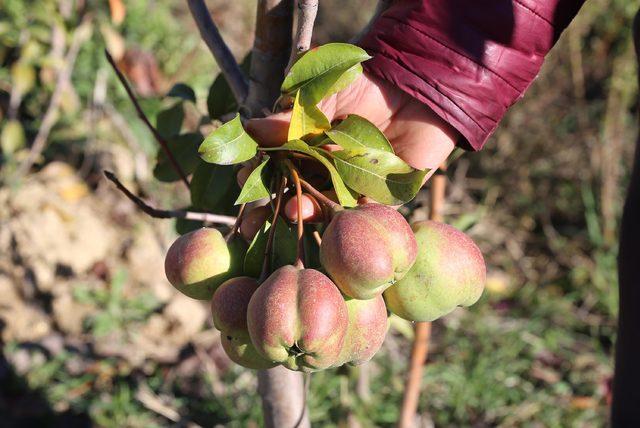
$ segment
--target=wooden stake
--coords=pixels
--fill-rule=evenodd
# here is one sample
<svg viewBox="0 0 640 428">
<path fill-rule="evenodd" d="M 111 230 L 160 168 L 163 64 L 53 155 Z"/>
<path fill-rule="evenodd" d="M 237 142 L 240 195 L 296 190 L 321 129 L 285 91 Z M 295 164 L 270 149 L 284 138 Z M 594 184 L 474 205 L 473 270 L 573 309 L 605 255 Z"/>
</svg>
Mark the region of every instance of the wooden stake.
<svg viewBox="0 0 640 428">
<path fill-rule="evenodd" d="M 400 417 L 398 424 L 398 428 L 409 428 L 415 426 L 416 413 L 418 406 L 424 365 L 428 356 L 429 348 L 429 342 L 431 334 L 431 322 L 417 322 L 414 327 L 415 335 L 410 360 L 407 382 L 402 405 Z M 443 165 L 437 173 L 432 177 L 430 190 L 431 198 L 431 202 L 429 218 L 435 221 L 442 221 L 444 217 L 442 213 L 445 199 L 446 179 L 444 173 L 447 165 Z"/>
</svg>

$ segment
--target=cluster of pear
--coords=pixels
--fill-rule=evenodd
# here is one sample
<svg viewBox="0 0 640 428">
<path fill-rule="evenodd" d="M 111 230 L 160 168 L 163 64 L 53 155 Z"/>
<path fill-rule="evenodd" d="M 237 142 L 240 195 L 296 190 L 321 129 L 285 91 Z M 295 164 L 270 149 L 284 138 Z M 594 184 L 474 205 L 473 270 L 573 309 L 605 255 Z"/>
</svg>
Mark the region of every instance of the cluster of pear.
<svg viewBox="0 0 640 428">
<path fill-rule="evenodd" d="M 336 210 L 323 232 L 319 251 L 321 270 L 289 265 L 278 268 L 261 283 L 256 279 L 242 275 L 242 261 L 246 247 L 242 240 L 236 239 L 228 243 L 217 229 L 203 228 L 182 236 L 170 247 L 165 263 L 166 273 L 170 282 L 183 293 L 196 299 L 210 299 L 214 325 L 222 334 L 222 344 L 230 359 L 243 366 L 255 369 L 266 369 L 280 364 L 292 370 L 315 371 L 347 364 L 358 365 L 371 359 L 382 345 L 387 331 L 389 311 L 409 321 L 432 321 L 450 312 L 458 306 L 468 306 L 476 302 L 482 293 L 486 277 L 484 260 L 479 249 L 467 235 L 448 225 L 430 221 L 418 222 L 411 227 L 399 212 L 385 205 L 370 203 L 353 208 Z M 249 241 L 270 212 L 268 208 L 258 208 L 246 214 L 240 228 L 241 235 Z"/>
</svg>

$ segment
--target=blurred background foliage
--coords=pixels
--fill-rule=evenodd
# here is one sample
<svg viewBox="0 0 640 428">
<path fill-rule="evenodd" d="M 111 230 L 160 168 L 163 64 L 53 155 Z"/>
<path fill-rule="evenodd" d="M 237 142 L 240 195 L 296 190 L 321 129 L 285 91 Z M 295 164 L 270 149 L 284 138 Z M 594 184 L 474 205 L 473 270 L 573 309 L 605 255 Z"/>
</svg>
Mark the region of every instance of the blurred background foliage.
<svg viewBox="0 0 640 428">
<path fill-rule="evenodd" d="M 136 115 L 103 55 L 107 47 L 141 98 L 143 108 L 151 118 L 174 106 L 177 98 L 163 96 L 175 83 L 185 82 L 195 89 L 196 103 L 183 102 L 183 132 L 206 129 L 208 91 L 217 73 L 215 64 L 201 41 L 184 3 L 166 0 L 112 1 L 78 0 L 5 0 L 0 3 L 0 181 L 0 341 L 0 411 L 8 425 L 76 426 L 261 425 L 254 374 L 231 364 L 224 356 L 205 306 L 175 294 L 164 278 L 161 261 L 175 233 L 172 223 L 143 217 L 102 178 L 101 170 L 109 169 L 159 207 L 185 207 L 190 199 L 179 183 L 158 183 L 152 178 L 157 147 Z M 470 233 L 483 249 L 489 268 L 488 288 L 480 303 L 468 310 L 460 309 L 436 323 L 420 406 L 421 426 L 602 426 L 608 415 L 617 301 L 616 256 L 618 226 L 637 128 L 638 91 L 630 28 L 636 5 L 626 0 L 591 0 L 563 36 L 525 98 L 513 108 L 483 152 L 466 154 L 450 169 L 446 221 Z M 319 426 L 392 426 L 398 415 L 412 333 L 411 326 L 395 318 L 382 351 L 365 368 L 328 371 L 314 375 L 310 392 L 311 418 Z M 374 1 L 322 1 L 314 42 L 349 40 L 368 20 Z M 212 14 L 238 60 L 243 59 L 251 45 L 255 1 L 210 1 Z M 413 220 L 427 216 L 428 192 L 422 192 L 405 211 Z M 45 140 L 31 173 L 25 176 L 20 169 L 38 138 Z"/>
</svg>

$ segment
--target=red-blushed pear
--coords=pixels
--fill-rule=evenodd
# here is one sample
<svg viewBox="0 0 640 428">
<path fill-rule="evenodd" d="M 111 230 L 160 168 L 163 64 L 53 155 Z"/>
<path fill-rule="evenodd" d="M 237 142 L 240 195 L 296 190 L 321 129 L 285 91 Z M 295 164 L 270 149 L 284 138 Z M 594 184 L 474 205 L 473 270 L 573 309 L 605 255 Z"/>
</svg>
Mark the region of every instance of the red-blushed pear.
<svg viewBox="0 0 640 428">
<path fill-rule="evenodd" d="M 379 295 L 386 289 L 404 276 L 414 262 L 417 254 L 417 245 L 410 227 L 402 215 L 392 208 L 381 204 L 369 203 L 358 207 L 337 212 L 323 234 L 320 250 L 320 262 L 331 278 L 345 295 L 356 299 L 367 300 Z"/>
<path fill-rule="evenodd" d="M 416 262 L 404 278 L 385 291 L 384 296 L 388 308 L 398 316 L 411 321 L 433 321 L 451 312 L 458 306 L 470 306 L 477 302 L 483 291 L 486 280 L 486 266 L 481 252 L 474 242 L 466 234 L 447 224 L 431 221 L 422 221 L 414 224 L 413 228 L 419 248 Z"/>
<path fill-rule="evenodd" d="M 234 239 L 228 244 L 218 230 L 210 228 L 202 228 L 181 236 L 170 247 L 165 259 L 165 272 L 168 280 L 177 290 L 190 297 L 202 300 L 209 300 L 218 286 L 226 280 L 238 274 L 241 270 L 243 256 L 247 246 L 238 239 Z"/>
<path fill-rule="evenodd" d="M 214 325 L 221 333 L 221 341 L 223 348 L 231 360 L 238 364 L 251 369 L 264 369 L 273 367 L 277 364 L 262 357 L 256 350 L 251 342 L 247 328 L 247 308 L 252 295 L 259 287 L 257 280 L 247 277 L 238 277 L 226 281 L 216 290 L 211 301 L 211 308 Z"/>
<path fill-rule="evenodd" d="M 362 364 L 370 360 L 378 351 L 382 345 L 385 338 L 388 326 L 388 320 L 386 307 L 382 295 L 378 295 L 372 299 L 366 300 L 361 300 L 349 298 L 345 298 L 349 317 L 349 323 L 344 343 L 336 366 L 348 363 L 352 365 L 357 365 Z"/>
<path fill-rule="evenodd" d="M 278 269 L 267 278 L 252 296 L 249 305 L 247 319 L 249 334 L 255 347 L 266 359 L 280 363 L 292 370 L 308 372 L 324 369 L 332 366 L 336 363 L 342 348 L 348 324 L 348 311 L 342 295 L 328 277 L 315 269 L 305 269 L 287 265 Z"/>
</svg>

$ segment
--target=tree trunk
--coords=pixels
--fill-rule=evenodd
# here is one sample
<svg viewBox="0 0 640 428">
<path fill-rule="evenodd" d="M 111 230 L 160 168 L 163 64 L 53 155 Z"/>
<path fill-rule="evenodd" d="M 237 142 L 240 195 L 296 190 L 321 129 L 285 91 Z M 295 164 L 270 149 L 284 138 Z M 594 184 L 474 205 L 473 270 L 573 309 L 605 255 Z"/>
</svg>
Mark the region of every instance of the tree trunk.
<svg viewBox="0 0 640 428">
<path fill-rule="evenodd" d="M 255 38 L 252 53 L 248 95 L 244 105 L 250 117 L 262 116 L 265 109 L 270 110 L 280 94 L 280 83 L 284 76 L 284 71 L 289 59 L 292 39 L 293 13 L 294 0 L 259 0 L 257 10 Z M 294 427 L 306 428 L 310 426 L 306 402 L 306 394 L 303 375 L 280 366 L 276 368 L 258 371 L 258 390 L 261 397 L 265 427 L 289 428 Z"/>
</svg>

